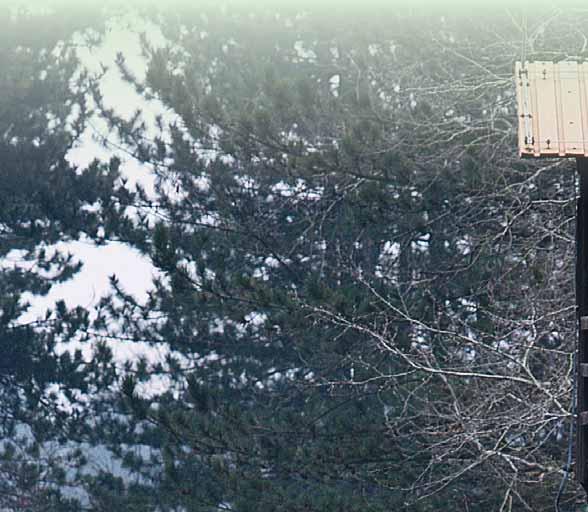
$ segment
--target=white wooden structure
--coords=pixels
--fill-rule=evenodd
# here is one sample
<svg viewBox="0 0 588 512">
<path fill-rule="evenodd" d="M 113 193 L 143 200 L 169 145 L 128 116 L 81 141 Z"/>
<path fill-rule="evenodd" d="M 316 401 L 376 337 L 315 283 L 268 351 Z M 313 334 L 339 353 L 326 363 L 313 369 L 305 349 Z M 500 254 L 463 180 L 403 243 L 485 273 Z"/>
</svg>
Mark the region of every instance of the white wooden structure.
<svg viewBox="0 0 588 512">
<path fill-rule="evenodd" d="M 515 66 L 515 76 L 518 106 L 519 136 L 519 151 L 521 156 L 540 157 L 588 157 L 588 63 L 580 63 L 573 61 L 550 62 L 539 61 L 535 62 L 517 62 Z"/>
</svg>

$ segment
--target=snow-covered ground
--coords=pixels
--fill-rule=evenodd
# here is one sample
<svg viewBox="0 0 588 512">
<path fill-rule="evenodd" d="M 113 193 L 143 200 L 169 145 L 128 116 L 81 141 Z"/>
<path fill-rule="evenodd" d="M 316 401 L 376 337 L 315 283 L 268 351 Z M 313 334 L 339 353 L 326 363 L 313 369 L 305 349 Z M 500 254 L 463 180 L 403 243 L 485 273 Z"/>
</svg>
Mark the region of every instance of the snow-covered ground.
<svg viewBox="0 0 588 512">
<path fill-rule="evenodd" d="M 26 322 L 44 314 L 47 308 L 53 306 L 57 300 L 64 300 L 69 307 L 80 305 L 91 310 L 109 290 L 109 276 L 115 274 L 123 288 L 140 300 L 144 299 L 156 273 L 149 260 L 134 249 L 118 241 L 109 241 L 98 246 L 88 239 L 69 242 L 61 242 L 47 248 L 48 252 L 55 250 L 72 253 L 77 260 L 83 262 L 82 270 L 68 282 L 56 284 L 46 296 L 28 296 L 24 298 L 32 305 L 21 320 Z M 93 47 L 85 44 L 86 34 L 79 33 L 74 36 L 74 43 L 79 44 L 77 52 L 83 67 L 92 74 L 98 74 L 104 65 L 108 70 L 99 81 L 105 107 L 114 109 L 116 113 L 128 119 L 139 109 L 150 130 L 155 130 L 155 117 L 160 115 L 168 122 L 175 116 L 157 100 L 147 101 L 139 95 L 131 85 L 124 81 L 115 63 L 118 52 L 123 52 L 127 66 L 140 80 L 144 79 L 146 68 L 145 58 L 141 54 L 139 35 L 142 31 L 148 33 L 150 43 L 155 46 L 164 44 L 164 39 L 157 27 L 129 14 L 109 20 L 105 35 L 99 46 Z M 155 178 L 152 167 L 140 163 L 127 152 L 116 135 L 110 132 L 106 123 L 98 111 L 90 120 L 87 128 L 68 153 L 66 158 L 74 166 L 83 169 L 96 158 L 107 163 L 113 155 L 121 159 L 120 171 L 130 189 L 139 183 L 151 197 L 155 195 Z"/>
<path fill-rule="evenodd" d="M 24 294 L 22 300 L 31 305 L 19 319 L 20 323 L 28 323 L 45 317 L 47 309 L 53 309 L 57 301 L 63 300 L 68 307 L 82 306 L 91 312 L 103 297 L 111 291 L 109 277 L 116 274 L 120 286 L 140 302 L 144 301 L 155 277 L 159 277 L 150 260 L 133 248 L 119 241 L 106 241 L 99 246 L 86 237 L 75 241 L 64 241 L 43 247 L 49 256 L 55 251 L 72 254 L 75 260 L 83 263 L 81 270 L 69 281 L 54 284 L 47 295 Z M 129 12 L 108 20 L 107 30 L 99 45 L 92 47 L 86 39 L 88 34 L 78 33 L 73 38 L 82 67 L 91 74 L 97 75 L 107 68 L 100 80 L 100 89 L 106 108 L 111 108 L 122 117 L 128 119 L 140 110 L 148 128 L 148 136 L 153 137 L 157 133 L 155 118 L 161 116 L 165 125 L 178 117 L 157 100 L 145 100 L 122 77 L 116 62 L 117 54 L 122 51 L 128 69 L 140 80 L 144 80 L 147 63 L 140 46 L 140 33 L 147 33 L 150 44 L 156 47 L 165 44 L 160 29 Z M 116 135 L 110 131 L 104 119 L 97 112 L 89 121 L 86 130 L 67 154 L 67 160 L 81 171 L 96 159 L 107 163 L 114 155 L 121 160 L 120 171 L 126 182 L 125 186 L 131 188 L 139 184 L 151 197 L 155 197 L 155 175 L 152 167 L 133 158 Z M 126 342 L 99 334 L 95 338 L 105 340 L 113 351 L 115 359 L 119 361 L 144 357 L 151 362 L 164 362 L 168 351 L 165 346 L 154 346 L 140 342 Z M 130 479 L 129 474 L 105 446 L 81 446 L 90 461 L 85 471 L 95 473 L 104 470 Z M 0 261 L 0 268 L 23 267 L 31 270 L 35 262 L 25 259 L 21 251 L 14 250 Z M 69 451 L 80 447 L 76 445 L 54 446 L 50 443 L 41 446 L 44 455 L 63 458 L 67 462 Z M 145 394 L 161 392 L 170 386 L 164 375 L 151 380 L 147 386 L 141 385 L 139 391 Z M 80 348 L 86 358 L 91 357 L 91 345 L 74 341 L 59 347 L 59 351 Z M 66 486 L 62 490 L 68 495 L 86 500 L 85 492 L 75 486 L 70 489 Z M 37 11 L 45 9 L 36 2 L 23 1 L 19 5 L 34 6 Z M 31 440 L 26 426 L 22 425 L 22 439 Z M 71 406 L 63 396 L 62 406 L 67 411 Z M 51 386 L 48 391 L 59 393 L 58 386 Z"/>
<path fill-rule="evenodd" d="M 162 46 L 165 41 L 158 27 L 136 15 L 131 9 L 108 20 L 105 33 L 97 46 L 91 44 L 91 33 L 76 33 L 72 39 L 83 69 L 93 76 L 101 75 L 99 84 L 104 106 L 127 120 L 139 110 L 147 128 L 147 137 L 164 136 L 157 127 L 156 118 L 161 117 L 164 126 L 173 121 L 178 122 L 178 116 L 156 99 L 146 100 L 122 76 L 116 61 L 118 52 L 123 54 L 127 68 L 140 82 L 145 79 L 147 60 L 141 52 L 140 35 L 145 33 L 152 48 Z M 91 240 L 83 238 L 75 241 L 65 241 L 43 247 L 49 256 L 54 251 L 72 254 L 75 260 L 83 263 L 81 270 L 69 281 L 54 284 L 47 295 L 24 294 L 22 300 L 31 306 L 18 320 L 22 323 L 28 323 L 45 316 L 47 309 L 52 309 L 57 301 L 63 300 L 68 307 L 82 306 L 91 313 L 100 300 L 111 291 L 109 277 L 115 274 L 121 288 L 141 302 L 145 300 L 155 277 L 160 277 L 149 259 L 130 246 L 118 241 L 106 241 L 98 246 Z M 97 110 L 87 123 L 87 128 L 67 154 L 67 160 L 82 172 L 95 158 L 106 163 L 114 156 L 121 160 L 120 171 L 126 187 L 132 189 L 139 183 L 150 197 L 155 197 L 156 177 L 152 166 L 138 161 L 129 152 L 116 134 L 110 131 L 106 122 Z M 168 350 L 163 346 L 155 346 L 139 342 L 127 342 L 101 335 L 96 338 L 106 340 L 118 361 L 144 357 L 150 362 L 164 362 Z M 19 266 L 30 268 L 32 261 L 26 261 L 18 251 L 12 251 L 0 264 L 0 268 Z M 91 357 L 91 345 L 74 342 L 59 348 L 65 350 L 80 348 L 86 357 Z M 166 387 L 165 378 L 160 377 L 149 382 L 150 388 L 143 391 L 160 392 Z M 94 107 L 92 100 L 88 96 L 89 106 Z M 31 4 L 24 1 L 20 5 Z"/>
</svg>

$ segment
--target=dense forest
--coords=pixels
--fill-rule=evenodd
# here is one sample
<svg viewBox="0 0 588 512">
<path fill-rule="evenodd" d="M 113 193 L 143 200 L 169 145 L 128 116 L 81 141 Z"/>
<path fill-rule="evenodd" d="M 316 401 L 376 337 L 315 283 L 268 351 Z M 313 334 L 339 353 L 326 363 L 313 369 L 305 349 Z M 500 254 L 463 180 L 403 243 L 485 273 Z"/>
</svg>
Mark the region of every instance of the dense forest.
<svg viewBox="0 0 588 512">
<path fill-rule="evenodd" d="M 588 9 L 496 7 L 474 10 L 412 5 L 364 5 L 337 10 L 312 3 L 291 5 L 199 1 L 189 4 L 83 7 L 57 3 L 47 8 L 0 7 L 0 511 L 303 512 L 428 511 L 570 511 L 586 500 L 570 465 L 576 313 L 574 291 L 576 178 L 573 160 L 521 160 L 518 155 L 514 63 L 521 60 L 584 60 L 588 55 Z M 90 306 L 59 301 L 30 317 L 36 299 L 78 276 L 85 264 L 66 245 L 80 240 L 95 247 L 122 243 L 151 264 L 154 273 L 143 298 L 126 289 L 119 265 L 112 265 L 109 291 Z M 115 61 L 91 67 L 88 62 L 115 30 L 137 36 L 143 68 L 121 43 Z M 146 107 L 123 112 L 108 101 L 108 78 L 115 75 Z M 99 151 L 80 167 L 69 157 L 91 133 Z"/>
</svg>

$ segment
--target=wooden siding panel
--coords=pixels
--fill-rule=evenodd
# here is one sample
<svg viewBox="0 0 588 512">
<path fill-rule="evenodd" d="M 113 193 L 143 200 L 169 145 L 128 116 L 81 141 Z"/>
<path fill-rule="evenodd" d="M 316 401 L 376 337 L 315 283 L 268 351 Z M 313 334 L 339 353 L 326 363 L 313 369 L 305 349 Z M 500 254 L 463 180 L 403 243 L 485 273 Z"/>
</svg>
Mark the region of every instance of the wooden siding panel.
<svg viewBox="0 0 588 512">
<path fill-rule="evenodd" d="M 521 156 L 548 157 L 567 157 L 588 156 L 588 91 L 588 86 L 585 75 L 588 71 L 586 65 L 571 61 L 564 61 L 557 63 L 539 61 L 531 63 L 515 63 L 515 82 L 517 95 L 518 133 L 519 152 Z"/>
</svg>

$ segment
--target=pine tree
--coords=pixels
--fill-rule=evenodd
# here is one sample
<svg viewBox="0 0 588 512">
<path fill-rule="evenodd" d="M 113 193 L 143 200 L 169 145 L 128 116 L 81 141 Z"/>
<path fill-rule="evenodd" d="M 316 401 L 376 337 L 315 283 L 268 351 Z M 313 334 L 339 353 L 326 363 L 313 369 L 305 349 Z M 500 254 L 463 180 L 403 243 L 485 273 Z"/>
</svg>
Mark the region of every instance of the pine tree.
<svg viewBox="0 0 588 512">
<path fill-rule="evenodd" d="M 104 114 L 135 156 L 155 166 L 159 180 L 157 201 L 137 192 L 138 223 L 122 223 L 119 236 L 136 243 L 162 273 L 146 304 L 139 304 L 113 281 L 114 297 L 102 304 L 96 327 L 105 328 L 114 317 L 126 336 L 171 349 L 166 365 L 137 361 L 122 385 L 124 403 L 141 433 L 140 443 L 156 448 L 152 459 L 119 452 L 147 485 L 135 488 L 110 479 L 100 506 L 248 510 L 500 510 L 504 503 L 544 510 L 561 477 L 566 445 L 561 440 L 569 405 L 573 317 L 571 292 L 573 182 L 560 167 L 520 162 L 515 152 L 515 113 L 511 73 L 520 38 L 502 15 L 483 22 L 465 16 L 377 11 L 340 19 L 313 9 L 300 13 L 262 9 L 229 10 L 202 6 L 159 16 L 170 47 L 155 50 L 144 40 L 150 60 L 146 83 L 139 83 L 119 60 L 124 75 L 145 95 L 159 98 L 181 118 L 153 141 L 146 139 L 139 117 L 129 123 L 104 108 Z M 549 49 L 568 48 L 573 31 L 561 29 L 578 21 L 562 15 L 549 31 L 537 29 L 533 59 Z M 166 377 L 170 391 L 149 398 L 142 394 L 151 377 Z"/>
<path fill-rule="evenodd" d="M 87 169 L 77 169 L 68 163 L 66 154 L 84 128 L 87 114 L 87 96 L 91 81 L 80 69 L 73 47 L 68 42 L 73 32 L 91 26 L 100 29 L 100 18 L 90 11 L 83 15 L 76 11 L 35 13 L 28 10 L 2 7 L 0 14 L 0 201 L 0 354 L 0 509 L 5 510 L 79 510 L 79 503 L 66 493 L 78 462 L 84 461 L 67 450 L 65 442 L 88 437 L 91 400 L 79 400 L 99 393 L 110 384 L 104 369 L 110 366 L 110 360 L 85 361 L 80 350 L 71 353 L 61 348 L 70 340 L 84 341 L 90 313 L 81 307 L 70 309 L 61 301 L 43 317 L 24 323 L 21 316 L 28 310 L 30 295 L 45 295 L 56 284 L 71 278 L 81 266 L 72 255 L 51 247 L 57 242 L 98 239 L 99 230 L 110 223 L 117 171 L 116 160 L 109 164 L 95 162 Z"/>
<path fill-rule="evenodd" d="M 130 380 L 125 389 L 130 410 L 162 431 L 162 490 L 169 506 L 181 504 L 191 510 L 210 510 L 224 503 L 236 510 L 426 510 L 440 507 L 497 510 L 515 486 L 521 503 L 542 504 L 531 481 L 516 476 L 531 464 L 554 489 L 565 446 L 555 438 L 562 422 L 548 419 L 570 390 L 550 391 L 569 370 L 569 346 L 561 351 L 561 333 L 572 330 L 571 316 L 553 317 L 562 304 L 560 280 L 571 263 L 568 225 L 555 226 L 549 219 L 563 219 L 571 210 L 552 208 L 570 195 L 573 184 L 557 171 L 527 179 L 533 166 L 516 161 L 509 30 L 500 18 L 486 34 L 477 23 L 462 27 L 458 15 L 440 24 L 437 17 L 358 15 L 365 25 L 313 13 L 297 16 L 264 9 L 228 12 L 198 9 L 169 15 L 162 26 L 173 44 L 161 50 L 146 49 L 151 58 L 146 84 L 135 85 L 163 100 L 182 120 L 169 128 L 171 144 L 163 136 L 149 145 L 138 130 L 109 113 L 112 125 L 142 158 L 156 166 L 160 182 L 156 225 L 146 219 L 138 229 L 150 242 L 148 253 L 163 276 L 146 304 L 110 310 L 136 338 L 164 344 L 175 352 L 166 366 L 139 371 L 145 380 L 151 372 L 165 372 L 175 390 L 146 402 Z M 548 221 L 552 253 L 544 253 L 536 227 Z M 533 329 L 558 332 L 539 341 L 524 328 L 534 314 Z M 497 31 L 504 37 L 504 47 L 492 47 Z M 536 362 L 531 365 L 515 343 L 521 344 Z M 541 402 L 544 413 L 532 412 L 527 404 Z M 533 447 L 550 445 L 538 460 Z M 479 49 L 471 59 L 463 57 L 466 48 Z M 544 428 L 529 433 L 534 421 L 544 422 Z"/>
</svg>

